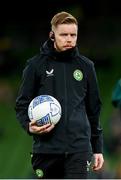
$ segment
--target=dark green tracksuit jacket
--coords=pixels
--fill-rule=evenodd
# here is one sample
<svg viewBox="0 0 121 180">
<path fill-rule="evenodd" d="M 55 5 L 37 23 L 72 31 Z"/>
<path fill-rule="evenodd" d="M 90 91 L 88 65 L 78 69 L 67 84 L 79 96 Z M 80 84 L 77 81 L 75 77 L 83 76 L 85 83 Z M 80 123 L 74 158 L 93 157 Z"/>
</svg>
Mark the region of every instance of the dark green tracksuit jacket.
<svg viewBox="0 0 121 180">
<path fill-rule="evenodd" d="M 53 43 L 51 40 L 47 40 L 43 45 L 39 54 L 28 60 L 25 68 L 23 72 L 22 83 L 16 101 L 16 107 L 15 107 L 17 119 L 25 130 L 28 132 L 28 125 L 29 121 L 28 114 L 28 106 L 31 100 L 38 95 L 42 95 L 47 94 L 55 97 L 60 103 L 62 107 L 62 116 L 59 122 L 52 131 L 46 134 L 42 135 L 37 135 L 33 134 L 33 153 L 58 153 L 58 154 L 67 152 L 71 153 L 80 152 L 86 152 L 101 153 L 103 145 L 102 130 L 99 119 L 101 106 L 101 100 L 100 102 L 99 92 L 95 70 L 93 62 L 87 58 L 79 54 L 77 47 L 68 50 L 63 52 L 59 52 L 55 51 L 53 47 Z"/>
</svg>

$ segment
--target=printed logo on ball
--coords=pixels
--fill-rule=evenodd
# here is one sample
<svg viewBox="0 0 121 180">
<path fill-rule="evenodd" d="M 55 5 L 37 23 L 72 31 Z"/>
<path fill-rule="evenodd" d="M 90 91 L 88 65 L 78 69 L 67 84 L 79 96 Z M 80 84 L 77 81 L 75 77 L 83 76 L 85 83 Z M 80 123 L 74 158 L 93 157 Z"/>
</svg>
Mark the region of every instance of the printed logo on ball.
<svg viewBox="0 0 121 180">
<path fill-rule="evenodd" d="M 50 112 L 52 116 L 56 116 L 59 112 L 60 115 L 60 110 L 59 106 L 53 103 L 50 103 L 50 109 L 51 111 Z"/>
<path fill-rule="evenodd" d="M 50 115 L 48 114 L 35 122 L 38 124 L 36 125 L 40 126 L 44 125 L 48 123 L 51 123 L 50 119 Z"/>
<path fill-rule="evenodd" d="M 33 108 L 34 108 L 41 103 L 49 101 L 53 101 L 53 100 L 50 96 L 42 95 L 37 97 L 36 97 L 33 102 Z"/>
</svg>

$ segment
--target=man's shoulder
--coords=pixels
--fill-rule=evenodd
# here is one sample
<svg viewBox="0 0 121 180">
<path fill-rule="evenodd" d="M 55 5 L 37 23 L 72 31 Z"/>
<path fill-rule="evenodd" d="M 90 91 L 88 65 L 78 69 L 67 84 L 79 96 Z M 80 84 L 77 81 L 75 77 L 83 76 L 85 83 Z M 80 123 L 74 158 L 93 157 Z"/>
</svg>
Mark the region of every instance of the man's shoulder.
<svg viewBox="0 0 121 180">
<path fill-rule="evenodd" d="M 39 53 L 27 59 L 27 63 L 34 65 L 34 64 L 37 65 L 41 63 L 43 59 L 41 54 Z"/>
<path fill-rule="evenodd" d="M 85 56 L 81 54 L 79 54 L 79 58 L 80 62 L 81 62 L 87 65 L 92 66 L 94 63 L 92 60 Z"/>
</svg>

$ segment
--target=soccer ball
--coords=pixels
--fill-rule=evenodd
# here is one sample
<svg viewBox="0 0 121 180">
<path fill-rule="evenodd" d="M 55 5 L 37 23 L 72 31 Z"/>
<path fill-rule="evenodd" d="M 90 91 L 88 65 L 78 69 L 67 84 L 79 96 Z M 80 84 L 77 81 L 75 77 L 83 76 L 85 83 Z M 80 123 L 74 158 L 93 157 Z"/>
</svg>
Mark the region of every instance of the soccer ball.
<svg viewBox="0 0 121 180">
<path fill-rule="evenodd" d="M 50 123 L 55 125 L 56 124 L 57 124 L 61 117 L 61 115 L 62 111 L 61 106 L 58 100 L 53 97 L 49 95 L 41 95 L 36 97 L 30 102 L 30 103 L 28 107 L 28 114 L 29 118 L 31 121 L 36 120 L 36 124 L 39 126 L 46 125 L 44 124 Z"/>
</svg>

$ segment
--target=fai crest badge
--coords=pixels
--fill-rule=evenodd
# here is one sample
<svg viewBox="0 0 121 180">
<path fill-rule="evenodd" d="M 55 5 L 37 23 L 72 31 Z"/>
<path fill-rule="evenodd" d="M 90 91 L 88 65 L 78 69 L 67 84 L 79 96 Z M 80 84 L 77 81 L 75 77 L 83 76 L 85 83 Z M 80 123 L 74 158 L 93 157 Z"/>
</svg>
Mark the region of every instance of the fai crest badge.
<svg viewBox="0 0 121 180">
<path fill-rule="evenodd" d="M 77 69 L 77 70 L 74 71 L 73 76 L 77 81 L 81 81 L 83 79 L 83 75 L 82 71 Z"/>
<path fill-rule="evenodd" d="M 40 169 L 36 169 L 36 171 L 35 171 L 37 176 L 40 178 L 42 178 L 44 175 L 43 171 Z"/>
</svg>

